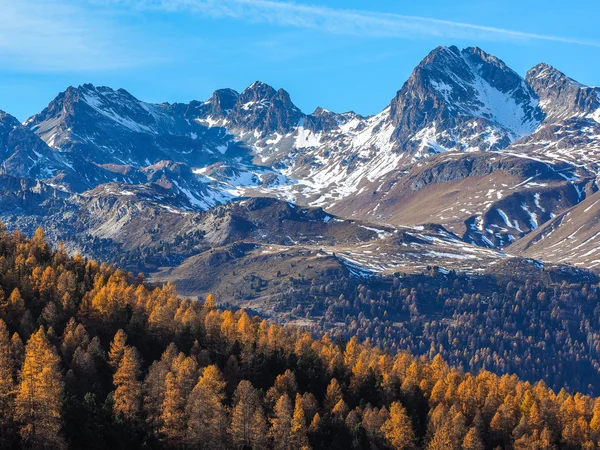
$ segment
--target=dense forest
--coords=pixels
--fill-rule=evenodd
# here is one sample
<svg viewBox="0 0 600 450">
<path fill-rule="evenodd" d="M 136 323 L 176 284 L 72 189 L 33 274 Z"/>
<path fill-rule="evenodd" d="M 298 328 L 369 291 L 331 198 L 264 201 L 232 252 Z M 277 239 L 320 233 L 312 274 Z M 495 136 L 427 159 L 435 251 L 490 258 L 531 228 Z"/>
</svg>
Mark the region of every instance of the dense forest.
<svg viewBox="0 0 600 450">
<path fill-rule="evenodd" d="M 328 335 L 312 336 L 298 327 L 282 327 L 242 311 L 220 310 L 211 295 L 203 303 L 177 297 L 173 286 L 150 287 L 138 276 L 76 256 L 70 258 L 62 247 L 52 251 L 39 229 L 30 241 L 18 232 L 9 233 L 2 228 L 0 238 L 0 447 L 41 449 L 170 448 L 342 449 L 355 448 L 392 449 L 594 449 L 600 441 L 600 400 L 584 395 L 552 390 L 543 382 L 532 384 L 512 375 L 496 375 L 486 370 L 473 375 L 451 367 L 438 355 L 414 357 L 407 353 L 386 351 L 368 341 L 333 339 Z M 461 308 L 476 310 L 471 296 Z M 535 298 L 542 305 L 553 300 Z"/>
<path fill-rule="evenodd" d="M 372 344 L 394 353 L 400 350 L 430 357 L 440 353 L 451 366 L 474 372 L 486 369 L 498 374 L 515 374 L 527 381 L 543 380 L 556 391 L 564 388 L 596 395 L 600 392 L 600 323 L 599 288 L 595 279 L 576 274 L 559 277 L 549 272 L 540 272 L 541 276 L 528 278 L 519 273 L 501 278 L 487 275 L 471 276 L 444 271 L 432 266 L 422 274 L 356 280 L 339 278 L 328 280 L 321 284 L 319 280 L 295 279 L 292 287 L 282 286 L 282 292 L 273 301 L 278 303 L 279 315 L 290 321 L 309 321 L 314 335 L 328 333 L 335 340 L 358 336 L 360 340 L 370 339 Z"/>
</svg>

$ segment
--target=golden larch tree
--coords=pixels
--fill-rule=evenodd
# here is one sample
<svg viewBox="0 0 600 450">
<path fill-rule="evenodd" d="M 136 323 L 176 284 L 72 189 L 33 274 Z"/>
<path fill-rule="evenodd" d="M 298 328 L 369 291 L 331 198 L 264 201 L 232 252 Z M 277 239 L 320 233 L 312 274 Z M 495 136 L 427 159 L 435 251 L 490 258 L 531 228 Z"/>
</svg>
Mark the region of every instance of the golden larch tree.
<svg viewBox="0 0 600 450">
<path fill-rule="evenodd" d="M 292 405 L 288 395 L 285 392 L 277 401 L 274 408 L 274 416 L 271 420 L 271 428 L 270 433 L 274 443 L 274 449 L 279 450 L 284 450 L 288 448 L 290 439 L 291 427 L 291 423 L 293 411 Z"/>
<path fill-rule="evenodd" d="M 192 357 L 185 357 L 183 360 L 177 359 L 173 361 L 172 367 L 172 371 L 167 374 L 165 382 L 165 392 L 164 399 L 161 410 L 162 425 L 161 432 L 169 443 L 177 447 L 182 445 L 186 436 L 187 426 L 186 400 L 191 393 L 193 388 L 196 384 L 197 378 L 197 363 Z"/>
<path fill-rule="evenodd" d="M 14 361 L 11 350 L 11 343 L 8 330 L 4 321 L 0 320 L 0 448 L 7 448 L 10 444 L 12 433 L 12 420 L 14 409 L 15 384 L 14 379 Z"/>
<path fill-rule="evenodd" d="M 262 410 L 262 406 L 257 391 L 248 380 L 241 380 L 234 394 L 234 403 L 231 420 L 230 431 L 231 436 L 234 446 L 239 448 L 256 446 L 264 438 L 265 432 L 259 428 L 264 428 L 264 416 Z"/>
<path fill-rule="evenodd" d="M 119 365 L 125 349 L 126 345 L 127 338 L 127 334 L 120 328 L 116 333 L 113 339 L 110 344 L 110 347 L 108 355 L 108 361 L 110 366 L 116 371 Z"/>
<path fill-rule="evenodd" d="M 485 447 L 482 440 L 480 431 L 475 427 L 471 427 L 467 433 L 463 441 L 462 446 L 462 450 L 484 450 Z"/>
<path fill-rule="evenodd" d="M 595 400 L 593 408 L 593 412 L 592 417 L 590 421 L 589 428 L 590 426 L 590 431 L 595 441 L 600 441 L 600 398 Z"/>
<path fill-rule="evenodd" d="M 141 359 L 136 348 L 127 346 L 124 351 L 119 365 L 113 377 L 113 385 L 116 387 L 113 395 L 113 413 L 119 419 L 133 424 L 138 420 L 141 408 L 142 394 L 142 384 L 139 379 L 141 370 Z"/>
<path fill-rule="evenodd" d="M 64 442 L 60 434 L 62 426 L 61 412 L 63 392 L 62 377 L 59 367 L 60 360 L 53 346 L 49 342 L 42 327 L 31 336 L 25 348 L 25 359 L 19 376 L 20 384 L 15 403 L 15 417 L 20 426 L 20 434 L 24 442 L 31 448 L 58 449 L 64 447 Z"/>
<path fill-rule="evenodd" d="M 343 399 L 342 391 L 338 381 L 336 378 L 332 378 L 328 386 L 326 391 L 325 402 L 325 406 L 328 410 L 332 410 L 339 401 Z"/>
<path fill-rule="evenodd" d="M 295 406 L 291 422 L 290 439 L 291 447 L 299 450 L 309 448 L 308 433 L 306 422 L 306 420 L 303 397 L 299 394 L 296 394 Z"/>
<path fill-rule="evenodd" d="M 226 384 L 220 371 L 214 364 L 205 368 L 198 382 L 192 391 L 187 403 L 188 427 L 187 443 L 192 447 L 200 447 L 204 444 L 207 448 L 216 449 L 223 448 L 226 444 L 227 422 L 227 412 L 224 406 Z"/>
<path fill-rule="evenodd" d="M 415 448 L 415 435 L 410 418 L 408 416 L 404 407 L 398 402 L 393 402 L 390 408 L 389 417 L 382 426 L 382 431 L 385 437 L 394 449 L 399 450 L 407 450 Z"/>
<path fill-rule="evenodd" d="M 181 445 L 184 435 L 186 425 L 184 412 L 181 406 L 185 400 L 179 388 L 176 375 L 172 372 L 169 372 L 166 377 L 165 386 L 165 394 L 162 406 L 162 415 L 161 413 L 162 425 L 159 432 L 164 436 L 168 444 L 176 446 Z"/>
</svg>

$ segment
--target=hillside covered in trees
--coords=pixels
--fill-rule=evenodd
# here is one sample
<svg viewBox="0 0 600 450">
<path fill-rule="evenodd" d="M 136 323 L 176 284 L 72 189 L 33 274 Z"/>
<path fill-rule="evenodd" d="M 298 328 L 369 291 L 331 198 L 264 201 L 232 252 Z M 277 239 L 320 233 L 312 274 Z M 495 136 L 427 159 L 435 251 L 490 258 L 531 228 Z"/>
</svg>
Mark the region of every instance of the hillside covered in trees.
<svg viewBox="0 0 600 450">
<path fill-rule="evenodd" d="M 178 298 L 172 285 L 148 287 L 142 278 L 77 256 L 70 258 L 62 247 L 53 252 L 39 229 L 30 241 L 18 232 L 0 232 L 0 448 L 72 449 L 139 448 L 205 449 L 252 448 L 260 449 L 355 448 L 392 449 L 596 449 L 600 440 L 600 400 L 563 390 L 555 392 L 542 382 L 533 384 L 519 380 L 515 375 L 496 375 L 486 370 L 473 375 L 450 367 L 440 356 L 414 357 L 402 351 L 388 352 L 354 337 L 347 342 L 324 335 L 317 338 L 296 327 L 281 327 L 241 311 L 219 310 L 212 295 L 204 303 Z"/>
<path fill-rule="evenodd" d="M 474 372 L 486 369 L 498 374 L 510 373 L 532 382 L 543 380 L 557 392 L 563 387 L 594 395 L 600 394 L 600 312 L 598 283 L 575 277 L 553 280 L 546 271 L 547 279 L 529 279 L 471 276 L 452 272 L 445 274 L 432 268 L 422 275 L 399 276 L 390 279 L 359 280 L 353 283 L 345 280 L 332 280 L 323 287 L 297 283 L 296 292 L 288 298 L 284 295 L 272 300 L 293 305 L 287 316 L 290 321 L 310 321 L 314 335 L 328 333 L 334 339 L 349 339 L 354 336 L 394 353 L 400 350 L 431 357 L 440 353 L 451 366 Z"/>
</svg>

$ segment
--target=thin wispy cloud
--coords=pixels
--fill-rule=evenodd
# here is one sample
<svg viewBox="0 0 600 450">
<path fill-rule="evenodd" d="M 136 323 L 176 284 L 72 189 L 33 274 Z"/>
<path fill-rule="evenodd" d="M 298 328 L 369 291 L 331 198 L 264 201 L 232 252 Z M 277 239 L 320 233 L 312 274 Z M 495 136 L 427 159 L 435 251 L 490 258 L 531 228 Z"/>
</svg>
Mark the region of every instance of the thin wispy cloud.
<svg viewBox="0 0 600 450">
<path fill-rule="evenodd" d="M 0 63 L 3 67 L 18 70 L 41 72 L 92 71 L 117 69 L 135 66 L 149 61 L 152 57 L 133 53 L 127 46 L 127 36 L 109 21 L 94 15 L 87 9 L 70 2 L 55 0 L 18 0 L 16 1 L 0 1 Z"/>
<path fill-rule="evenodd" d="M 339 35 L 350 35 L 380 38 L 400 38 L 437 37 L 492 41 L 528 41 L 537 40 L 589 46 L 600 47 L 600 41 L 536 33 L 423 17 L 360 10 L 340 9 L 273 0 L 94 0 L 100 2 L 125 6 L 139 9 L 178 12 L 189 12 L 213 18 L 230 18 L 249 22 L 318 30 Z"/>
</svg>

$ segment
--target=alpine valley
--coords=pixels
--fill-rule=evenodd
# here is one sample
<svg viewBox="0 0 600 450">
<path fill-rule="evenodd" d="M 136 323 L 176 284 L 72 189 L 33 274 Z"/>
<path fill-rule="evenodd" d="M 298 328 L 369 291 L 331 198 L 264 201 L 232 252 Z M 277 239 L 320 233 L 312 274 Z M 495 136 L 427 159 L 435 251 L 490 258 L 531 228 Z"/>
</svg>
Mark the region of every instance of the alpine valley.
<svg viewBox="0 0 600 450">
<path fill-rule="evenodd" d="M 279 320 L 347 336 L 371 337 L 376 345 L 423 354 L 438 348 L 451 363 L 472 370 L 487 368 L 501 372 L 515 372 L 527 379 L 543 378 L 553 387 L 563 387 L 567 369 L 555 366 L 554 375 L 533 368 L 537 349 L 510 347 L 498 358 L 478 352 L 482 341 L 458 351 L 449 332 L 466 333 L 487 321 L 482 308 L 508 310 L 497 292 L 513 299 L 520 288 L 511 284 L 563 287 L 575 283 L 588 286 L 585 294 L 564 299 L 557 290 L 553 295 L 565 302 L 562 313 L 548 319 L 580 336 L 572 340 L 590 348 L 585 361 L 568 358 L 567 337 L 553 339 L 557 365 L 572 366 L 568 386 L 593 392 L 600 390 L 596 372 L 600 365 L 598 311 L 581 300 L 588 298 L 600 267 L 600 202 L 596 174 L 600 166 L 600 88 L 584 86 L 549 65 L 539 63 L 523 77 L 480 48 L 438 47 L 423 59 L 382 112 L 366 118 L 354 112 L 336 113 L 320 107 L 308 115 L 295 106 L 287 92 L 257 81 L 241 92 L 221 88 L 204 102 L 149 104 L 124 90 L 87 84 L 62 91 L 45 109 L 22 123 L 7 113 L 0 112 L 0 219 L 9 227 L 31 235 L 41 225 L 52 243 L 63 242 L 67 251 L 113 263 L 134 273 L 141 272 L 153 283 L 172 281 L 181 294 L 194 298 L 214 293 L 218 300 Z M 478 322 L 461 320 L 458 315 L 481 314 Z M 397 304 L 390 304 L 393 292 L 404 292 Z M 531 358 L 531 364 L 519 364 L 514 355 Z"/>
</svg>

